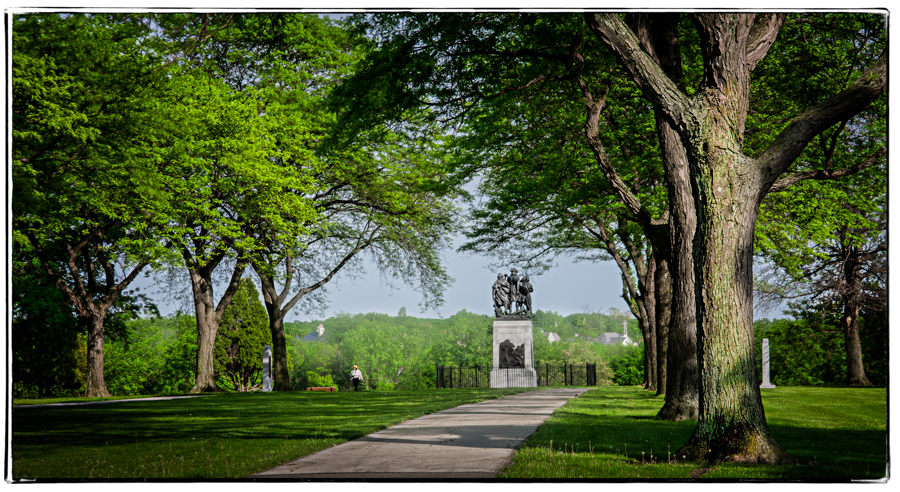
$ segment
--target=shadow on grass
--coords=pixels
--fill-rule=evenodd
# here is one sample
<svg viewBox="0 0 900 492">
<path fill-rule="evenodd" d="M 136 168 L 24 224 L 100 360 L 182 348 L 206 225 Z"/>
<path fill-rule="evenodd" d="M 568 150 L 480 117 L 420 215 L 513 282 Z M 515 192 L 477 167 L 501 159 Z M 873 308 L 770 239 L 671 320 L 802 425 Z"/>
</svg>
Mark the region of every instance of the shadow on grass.
<svg viewBox="0 0 900 492">
<path fill-rule="evenodd" d="M 246 440 L 287 439 L 291 440 L 324 439 L 353 440 L 392 425 L 407 412 L 411 418 L 446 409 L 446 402 L 422 400 L 422 395 L 389 394 L 372 392 L 342 395 L 294 393 L 261 395 L 219 395 L 196 399 L 149 402 L 125 402 L 115 405 L 32 408 L 25 411 L 14 411 L 12 418 L 14 442 L 18 450 L 26 451 L 64 446 L 87 447 L 134 443 L 140 441 L 204 440 L 209 439 Z"/>
<path fill-rule="evenodd" d="M 877 420 L 862 422 L 857 416 L 877 414 L 884 403 L 876 398 L 868 401 L 844 419 L 823 421 L 821 406 L 834 406 L 840 399 L 840 393 L 810 391 L 804 388 L 796 392 L 786 391 L 777 398 L 766 398 L 767 410 L 771 408 L 773 416 L 768 419 L 770 431 L 777 442 L 789 453 L 798 459 L 814 461 L 818 464 L 773 467 L 754 465 L 722 464 L 712 465 L 697 463 L 696 467 L 708 467 L 709 471 L 696 475 L 704 479 L 751 479 L 774 480 L 841 481 L 884 477 L 887 460 L 886 433 Z M 602 388 L 571 401 L 538 429 L 529 439 L 524 448 L 552 450 L 580 453 L 606 453 L 608 463 L 614 463 L 610 476 L 621 477 L 693 478 L 685 474 L 685 469 L 672 465 L 670 470 L 653 472 L 629 467 L 664 466 L 687 441 L 696 426 L 696 421 L 673 422 L 658 420 L 654 417 L 663 403 L 662 399 L 632 390 L 617 388 Z M 527 469 L 543 466 L 539 461 L 529 463 L 522 461 L 510 469 L 508 477 L 526 476 Z M 535 452 L 536 460 L 548 458 Z"/>
</svg>

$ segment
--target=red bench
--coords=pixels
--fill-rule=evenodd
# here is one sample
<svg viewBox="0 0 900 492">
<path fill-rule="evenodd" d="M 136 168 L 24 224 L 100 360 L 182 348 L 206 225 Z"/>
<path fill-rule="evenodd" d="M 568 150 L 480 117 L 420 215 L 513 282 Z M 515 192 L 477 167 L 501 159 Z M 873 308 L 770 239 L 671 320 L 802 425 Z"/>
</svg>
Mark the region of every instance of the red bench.
<svg viewBox="0 0 900 492">
<path fill-rule="evenodd" d="M 335 387 L 307 387 L 307 391 L 316 391 L 333 392 L 337 392 L 339 388 Z"/>
</svg>

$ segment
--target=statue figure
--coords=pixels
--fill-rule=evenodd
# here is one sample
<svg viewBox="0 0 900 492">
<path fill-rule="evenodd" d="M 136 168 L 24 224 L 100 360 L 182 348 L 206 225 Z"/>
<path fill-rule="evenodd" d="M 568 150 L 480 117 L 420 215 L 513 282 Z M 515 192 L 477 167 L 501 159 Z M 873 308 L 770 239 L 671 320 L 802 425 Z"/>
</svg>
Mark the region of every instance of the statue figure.
<svg viewBox="0 0 900 492">
<path fill-rule="evenodd" d="M 506 314 L 502 309 L 507 308 L 507 313 L 510 302 L 510 296 L 509 285 L 503 273 L 497 275 L 498 276 L 492 288 L 492 294 L 494 303 L 495 315 L 499 316 Z"/>
<path fill-rule="evenodd" d="M 510 275 L 506 278 L 509 286 L 509 291 L 510 295 L 506 306 L 508 314 L 512 312 L 512 304 L 514 301 L 517 305 L 517 310 L 518 312 L 519 296 L 519 278 L 517 275 L 517 270 L 512 267 Z"/>
<path fill-rule="evenodd" d="M 530 283 L 528 275 L 526 276 L 519 282 L 519 291 L 521 302 L 525 306 L 525 310 L 530 314 L 532 313 L 532 309 L 531 292 L 533 292 L 533 287 Z M 519 305 L 517 302 L 517 311 L 519 311 Z"/>
<path fill-rule="evenodd" d="M 495 282 L 492 287 L 492 296 L 494 304 L 495 316 L 523 315 L 531 317 L 532 309 L 531 292 L 534 292 L 528 276 L 519 279 L 517 269 L 512 268 L 509 275 L 499 274 Z M 515 303 L 514 310 L 512 304 Z"/>
</svg>

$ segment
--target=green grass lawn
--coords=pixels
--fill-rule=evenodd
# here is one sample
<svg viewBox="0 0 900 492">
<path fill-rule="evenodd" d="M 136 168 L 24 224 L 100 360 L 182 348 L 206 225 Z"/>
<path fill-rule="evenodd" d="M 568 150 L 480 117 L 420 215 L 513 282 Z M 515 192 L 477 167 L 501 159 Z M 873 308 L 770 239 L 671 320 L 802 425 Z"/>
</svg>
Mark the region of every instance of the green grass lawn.
<svg viewBox="0 0 900 492">
<path fill-rule="evenodd" d="M 653 419 L 663 403 L 663 398 L 655 396 L 638 387 L 603 387 L 586 393 L 563 406 L 531 436 L 515 456 L 512 464 L 500 472 L 500 478 L 529 479 L 686 479 L 839 481 L 880 479 L 885 477 L 887 449 L 886 416 L 886 390 L 882 388 L 835 388 L 783 387 L 761 390 L 770 431 L 776 441 L 793 457 L 818 464 L 786 466 L 674 464 L 674 454 L 690 437 L 696 421 L 666 422 Z"/>
<path fill-rule="evenodd" d="M 470 389 L 415 391 L 319 393 L 313 392 L 214 394 L 196 398 L 155 401 L 136 400 L 122 403 L 60 407 L 14 408 L 12 415 L 12 440 L 13 478 L 55 481 L 82 479 L 120 479 L 243 478 L 346 441 L 358 438 L 413 418 L 464 404 L 521 392 L 524 388 L 508 389 Z"/>
<path fill-rule="evenodd" d="M 12 415 L 13 479 L 33 478 L 54 481 L 85 479 L 130 479 L 241 478 L 413 418 L 463 404 L 518 392 L 522 390 L 459 389 L 385 392 L 213 394 L 199 398 L 66 407 L 15 408 Z M 563 406 L 529 438 L 499 478 L 534 480 L 551 479 L 723 479 L 829 481 L 884 478 L 886 466 L 886 389 L 869 388 L 829 388 L 783 387 L 762 391 L 770 431 L 781 446 L 798 459 L 815 461 L 817 465 L 772 466 L 669 464 L 674 452 L 689 438 L 695 422 L 665 422 L 652 419 L 664 401 L 637 387 L 602 387 L 586 393 Z"/>
</svg>

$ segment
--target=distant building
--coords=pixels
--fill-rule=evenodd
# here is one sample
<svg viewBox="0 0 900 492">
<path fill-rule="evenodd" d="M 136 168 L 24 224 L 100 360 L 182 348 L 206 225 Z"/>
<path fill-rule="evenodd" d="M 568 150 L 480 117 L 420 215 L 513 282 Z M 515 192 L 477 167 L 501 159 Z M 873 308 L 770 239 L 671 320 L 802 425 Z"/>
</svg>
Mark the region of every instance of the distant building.
<svg viewBox="0 0 900 492">
<path fill-rule="evenodd" d="M 317 330 L 310 333 L 303 337 L 301 341 L 326 341 L 324 337 L 324 333 L 325 329 L 323 324 L 320 324 L 317 328 Z"/>
<path fill-rule="evenodd" d="M 556 342 L 561 340 L 560 336 L 556 333 L 552 332 L 548 334 L 548 339 L 550 343 Z"/>
<path fill-rule="evenodd" d="M 592 339 L 592 341 L 599 341 L 599 343 L 607 345 L 615 345 L 636 346 L 637 344 L 631 338 L 626 335 L 615 333 L 609 332 L 611 333 L 602 333 L 598 339 Z"/>
</svg>

